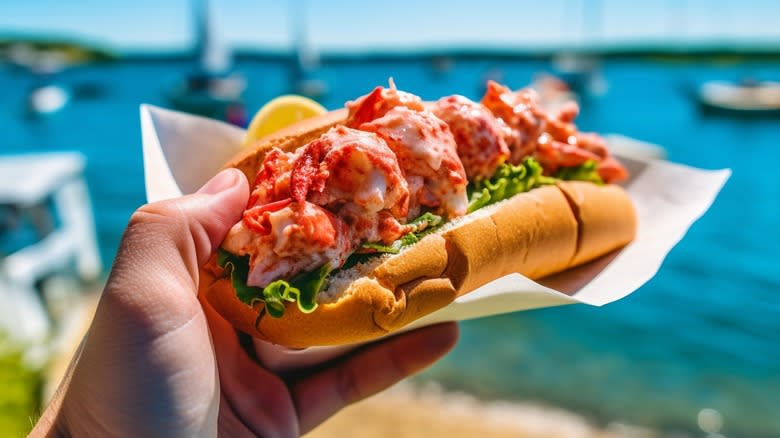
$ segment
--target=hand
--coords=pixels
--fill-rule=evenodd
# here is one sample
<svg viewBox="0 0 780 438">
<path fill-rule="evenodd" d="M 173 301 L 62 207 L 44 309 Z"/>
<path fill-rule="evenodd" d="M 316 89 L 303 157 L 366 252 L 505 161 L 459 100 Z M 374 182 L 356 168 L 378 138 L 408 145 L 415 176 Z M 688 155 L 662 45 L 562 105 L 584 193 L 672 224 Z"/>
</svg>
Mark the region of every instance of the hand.
<svg viewBox="0 0 780 438">
<path fill-rule="evenodd" d="M 376 343 L 293 380 L 278 376 L 254 362 L 239 344 L 236 331 L 207 304 L 200 304 L 197 297 L 198 269 L 220 243 L 231 226 L 239 220 L 248 197 L 248 184 L 238 170 L 226 170 L 217 175 L 195 194 L 141 207 L 132 217 L 123 238 L 92 325 L 55 396 L 33 431 L 33 435 L 98 436 L 248 436 L 289 437 L 302 435 L 346 405 L 373 394 L 426 367 L 451 349 L 457 338 L 457 327 L 453 323 L 433 326 Z"/>
</svg>

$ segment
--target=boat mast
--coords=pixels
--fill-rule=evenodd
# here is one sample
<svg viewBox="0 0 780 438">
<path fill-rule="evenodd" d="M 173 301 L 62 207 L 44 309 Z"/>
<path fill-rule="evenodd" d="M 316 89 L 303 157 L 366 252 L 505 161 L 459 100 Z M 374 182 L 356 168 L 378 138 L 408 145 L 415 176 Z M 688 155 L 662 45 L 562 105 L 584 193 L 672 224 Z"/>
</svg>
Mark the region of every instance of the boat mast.
<svg viewBox="0 0 780 438">
<path fill-rule="evenodd" d="M 226 48 L 218 39 L 214 29 L 213 16 L 210 4 L 208 0 L 192 0 L 194 41 L 194 55 L 198 63 L 198 67 L 200 72 L 208 74 L 220 74 L 224 73 L 228 70 L 230 62 L 230 56 Z"/>
<path fill-rule="evenodd" d="M 315 71 L 319 63 L 319 57 L 308 37 L 307 31 L 306 0 L 295 0 L 290 3 L 289 16 L 292 49 L 290 71 L 290 90 L 307 95 L 316 95 L 321 93 L 322 84 L 312 79 L 313 72 Z"/>
</svg>

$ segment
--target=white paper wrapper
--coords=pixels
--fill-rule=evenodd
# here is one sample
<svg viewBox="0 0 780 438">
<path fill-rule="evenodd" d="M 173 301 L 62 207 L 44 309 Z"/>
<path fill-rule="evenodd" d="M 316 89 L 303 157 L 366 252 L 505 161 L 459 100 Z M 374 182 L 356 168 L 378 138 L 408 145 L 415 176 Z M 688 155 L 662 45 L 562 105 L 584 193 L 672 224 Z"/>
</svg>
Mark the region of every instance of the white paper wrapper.
<svg viewBox="0 0 780 438">
<path fill-rule="evenodd" d="M 730 174 L 730 169 L 707 171 L 662 161 L 620 156 L 620 150 L 612 150 L 630 170 L 631 178 L 625 186 L 637 209 L 639 224 L 637 238 L 624 249 L 588 264 L 536 282 L 516 274 L 503 277 L 459 298 L 452 304 L 413 323 L 409 329 L 445 321 L 463 320 L 509 312 L 576 303 L 600 306 L 627 296 L 653 277 L 671 248 L 682 238 L 689 228 L 710 206 Z M 149 202 L 172 198 L 195 191 L 238 151 L 244 134 L 242 130 L 223 123 L 147 105 L 141 105 L 141 116 L 146 193 Z M 270 369 L 283 370 L 309 366 L 336 356 L 355 346 L 309 348 L 304 350 L 289 350 L 258 341 L 256 345 L 259 357 Z"/>
</svg>

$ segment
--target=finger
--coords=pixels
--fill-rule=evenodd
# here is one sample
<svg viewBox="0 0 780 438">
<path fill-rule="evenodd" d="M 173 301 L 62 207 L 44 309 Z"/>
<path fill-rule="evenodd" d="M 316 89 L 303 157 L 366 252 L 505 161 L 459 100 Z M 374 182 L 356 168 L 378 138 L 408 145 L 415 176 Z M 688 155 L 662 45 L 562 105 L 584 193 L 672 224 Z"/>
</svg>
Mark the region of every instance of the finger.
<svg viewBox="0 0 780 438">
<path fill-rule="evenodd" d="M 231 325 L 220 316 L 201 295 L 200 300 L 209 325 L 216 358 L 223 400 L 220 409 L 220 427 L 228 425 L 230 430 L 239 422 L 256 436 L 284 436 L 299 437 L 297 419 L 294 406 L 286 384 L 276 376 L 253 361 L 240 345 L 237 334 Z"/>
<path fill-rule="evenodd" d="M 193 318 L 200 310 L 196 300 L 198 265 L 205 261 L 233 224 L 239 220 L 248 196 L 248 185 L 241 171 L 233 169 L 221 172 L 211 180 L 197 193 L 170 200 L 145 205 L 134 213 L 123 237 L 98 312 L 109 314 L 113 326 L 146 327 L 152 336 L 167 333 Z M 111 312 L 105 312 L 105 306 L 111 307 Z"/>
<path fill-rule="evenodd" d="M 298 411 L 301 433 L 305 433 L 345 406 L 372 395 L 417 372 L 430 365 L 452 349 L 458 339 L 458 326 L 454 323 L 445 323 L 421 329 L 394 337 L 360 350 L 329 368 L 292 385 L 291 392 Z"/>
<path fill-rule="evenodd" d="M 218 436 L 223 437 L 236 437 L 240 438 L 245 437 L 250 438 L 260 436 L 257 432 L 250 430 L 237 416 L 233 410 L 224 408 L 225 406 L 229 406 L 230 402 L 225 397 L 224 392 L 221 396 L 220 402 L 221 408 L 218 415 Z"/>
<path fill-rule="evenodd" d="M 163 260 L 184 259 L 190 272 L 196 272 L 197 266 L 205 262 L 215 248 L 224 238 L 230 227 L 239 220 L 248 198 L 248 183 L 242 173 L 236 169 L 226 169 L 207 182 L 197 193 L 178 198 L 144 205 L 133 214 L 121 243 L 116 265 L 123 265 L 126 258 L 133 261 L 132 265 L 144 269 Z"/>
</svg>

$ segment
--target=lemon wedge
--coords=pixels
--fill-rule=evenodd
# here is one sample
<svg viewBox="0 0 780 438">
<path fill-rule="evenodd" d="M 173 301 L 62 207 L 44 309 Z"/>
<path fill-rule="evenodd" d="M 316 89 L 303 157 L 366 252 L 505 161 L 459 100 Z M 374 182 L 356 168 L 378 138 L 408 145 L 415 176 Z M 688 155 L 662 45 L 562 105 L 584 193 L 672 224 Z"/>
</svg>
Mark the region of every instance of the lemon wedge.
<svg viewBox="0 0 780 438">
<path fill-rule="evenodd" d="M 248 127 L 243 144 L 247 145 L 261 138 L 299 121 L 327 113 L 327 111 L 324 107 L 315 101 L 305 97 L 297 95 L 284 95 L 273 99 L 264 105 L 254 116 Z"/>
</svg>

